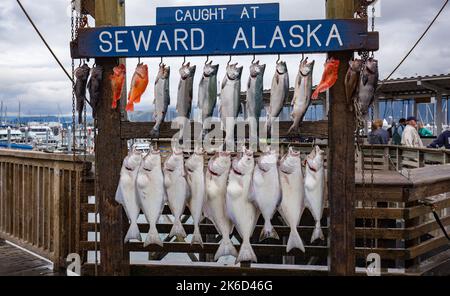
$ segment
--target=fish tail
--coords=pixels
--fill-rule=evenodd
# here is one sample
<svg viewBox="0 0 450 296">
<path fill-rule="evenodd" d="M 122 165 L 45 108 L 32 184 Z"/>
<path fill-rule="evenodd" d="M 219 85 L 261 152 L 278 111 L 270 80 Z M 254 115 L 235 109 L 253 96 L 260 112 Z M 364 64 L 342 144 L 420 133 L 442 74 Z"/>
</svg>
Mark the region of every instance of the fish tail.
<svg viewBox="0 0 450 296">
<path fill-rule="evenodd" d="M 82 109 L 80 112 L 79 110 L 78 119 L 79 124 L 82 124 L 83 122 L 83 114 Z"/>
<path fill-rule="evenodd" d="M 301 250 L 303 252 L 305 252 L 305 248 L 303 244 L 302 240 L 296 228 L 292 228 L 294 229 L 291 229 L 290 234 L 288 239 L 287 248 L 286 247 L 287 252 L 290 252 L 292 249 L 297 248 Z"/>
<path fill-rule="evenodd" d="M 295 130 L 297 130 L 299 126 L 301 120 L 302 119 L 298 116 L 294 118 L 294 121 L 290 128 L 289 127 L 288 134 L 289 134 Z"/>
<path fill-rule="evenodd" d="M 235 247 L 230 239 L 223 237 L 221 241 L 218 249 L 215 254 L 214 259 L 216 262 L 220 257 L 224 256 L 227 256 L 232 255 L 230 256 L 238 257 L 238 253 Z"/>
<path fill-rule="evenodd" d="M 130 241 L 131 239 L 135 239 L 139 241 L 142 241 L 140 231 L 136 222 L 132 222 L 128 230 L 124 240 L 125 243 Z"/>
<path fill-rule="evenodd" d="M 313 232 L 311 238 L 311 243 L 318 239 L 324 240 L 324 235 L 321 228 L 320 221 L 318 223 L 317 221 Z"/>
<path fill-rule="evenodd" d="M 311 97 L 312 100 L 317 100 L 320 92 L 321 92 L 320 87 L 319 89 L 319 85 L 313 93 Z"/>
<path fill-rule="evenodd" d="M 279 236 L 277 232 L 275 230 L 273 226 L 270 221 L 269 219 L 267 222 L 266 220 L 263 228 L 261 232 L 259 240 L 262 241 L 269 238 L 279 240 Z"/>
<path fill-rule="evenodd" d="M 180 220 L 178 219 L 176 219 L 173 224 L 173 226 L 170 232 L 169 237 L 171 237 L 175 236 L 178 238 L 184 238 L 186 237 L 186 233 L 184 229 Z"/>
<path fill-rule="evenodd" d="M 134 106 L 133 102 L 129 101 L 126 106 L 126 111 L 129 111 L 133 112 L 134 110 Z"/>
<path fill-rule="evenodd" d="M 198 225 L 195 225 L 194 228 L 193 237 L 191 243 L 192 244 L 199 244 L 203 249 L 203 241 L 201 235 L 200 230 Z"/>
<path fill-rule="evenodd" d="M 146 239 L 144 243 L 144 247 L 146 247 L 152 244 L 159 245 L 157 246 L 163 247 L 163 243 L 157 230 L 155 226 L 150 226 L 150 229 L 147 235 Z"/>
<path fill-rule="evenodd" d="M 241 246 L 238 257 L 237 256 L 236 263 L 243 262 L 257 262 L 257 258 L 250 243 L 248 241 L 244 241 Z"/>
</svg>

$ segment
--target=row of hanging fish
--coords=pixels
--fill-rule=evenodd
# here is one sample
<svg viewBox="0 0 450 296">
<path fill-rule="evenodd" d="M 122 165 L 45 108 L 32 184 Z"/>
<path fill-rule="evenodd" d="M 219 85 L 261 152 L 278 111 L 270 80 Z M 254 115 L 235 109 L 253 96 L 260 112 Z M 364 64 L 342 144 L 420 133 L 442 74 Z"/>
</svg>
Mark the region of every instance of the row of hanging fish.
<svg viewBox="0 0 450 296">
<path fill-rule="evenodd" d="M 304 175 L 300 153 L 291 149 L 280 159 L 275 151 L 264 152 L 256 161 L 252 151 L 244 148 L 240 157 L 232 159 L 230 152 L 217 152 L 209 161 L 205 169 L 203 149 L 197 149 L 186 161 L 182 151 L 174 150 L 162 165 L 160 152 L 151 148 L 150 152 L 144 156 L 136 151 L 131 151 L 123 162 L 116 197 L 116 201 L 122 204 L 130 222 L 130 226 L 125 238 L 125 243 L 132 239 L 142 241 L 137 222 L 141 209 L 149 224 L 149 230 L 143 246 L 153 244 L 164 246 L 156 227 L 166 201 L 174 217 L 173 226 L 168 237 L 186 238 L 186 234 L 180 219 L 186 205 L 190 210 L 194 226 L 192 244 L 203 245 L 199 225 L 204 216 L 211 220 L 222 238 L 214 260 L 230 255 L 236 257 L 236 262 L 258 261 L 249 240 L 255 229 L 258 218 L 261 214 L 265 220 L 260 236 L 260 241 L 269 238 L 280 239 L 270 221 L 277 210 L 286 224 L 291 228 L 287 245 L 287 253 L 296 247 L 304 252 L 305 248 L 297 229 L 305 207 L 309 209 L 316 222 L 311 240 L 324 239 L 320 222 L 323 213 L 325 180 L 324 169 L 324 152 L 317 145 L 305 159 L 306 170 Z M 230 237 L 234 226 L 243 240 L 238 253 Z"/>
<path fill-rule="evenodd" d="M 308 63 L 307 58 L 301 61 L 295 84 L 294 93 L 291 103 L 293 110 L 291 115 L 293 123 L 289 131 L 294 131 L 298 129 L 300 123 L 303 119 L 312 99 L 317 99 L 320 92 L 323 92 L 333 86 L 337 79 L 339 61 L 332 58 L 327 61 L 322 79 L 314 93 L 312 91 L 313 84 L 312 80 L 314 61 Z M 227 136 L 226 141 L 233 140 L 234 123 L 240 112 L 242 106 L 240 101 L 241 79 L 243 67 L 239 67 L 235 64 L 227 64 L 226 73 L 220 88 L 220 105 L 219 110 L 222 126 Z M 250 65 L 250 75 L 247 85 L 246 102 L 247 116 L 253 136 L 258 134 L 258 123 L 263 107 L 263 82 L 266 65 L 261 65 L 258 60 Z M 271 131 L 272 124 L 280 114 L 289 95 L 289 76 L 287 66 L 284 61 L 277 61 L 275 74 L 272 81 L 270 97 L 270 104 L 267 114 L 267 130 Z M 212 65 L 212 61 L 205 64 L 198 91 L 198 107 L 201 111 L 201 120 L 204 124 L 212 115 L 217 102 L 217 76 L 219 65 Z M 180 138 L 184 133 L 184 128 L 191 115 L 193 96 L 193 82 L 196 71 L 196 65 L 192 66 L 188 63 L 184 63 L 179 71 L 180 77 L 178 88 L 176 110 L 179 117 L 186 118 L 180 125 Z M 169 88 L 170 68 L 161 63 L 156 80 L 154 97 L 155 113 L 154 118 L 156 122 L 151 133 L 152 138 L 159 138 L 161 124 L 164 120 L 170 100 Z M 134 111 L 134 104 L 139 102 L 148 85 L 148 67 L 140 63 L 137 67 L 132 79 L 126 111 Z M 113 94 L 112 108 L 117 108 L 117 102 L 120 98 L 125 81 L 125 65 L 120 65 L 114 68 L 114 72 L 110 77 Z M 205 126 L 202 134 L 206 132 Z"/>
</svg>

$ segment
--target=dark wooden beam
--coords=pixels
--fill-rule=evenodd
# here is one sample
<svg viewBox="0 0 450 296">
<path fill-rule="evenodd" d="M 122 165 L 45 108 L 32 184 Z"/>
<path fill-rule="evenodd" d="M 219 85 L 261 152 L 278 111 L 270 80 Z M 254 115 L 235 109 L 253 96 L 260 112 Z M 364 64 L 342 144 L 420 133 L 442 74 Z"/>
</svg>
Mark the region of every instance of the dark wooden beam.
<svg viewBox="0 0 450 296">
<path fill-rule="evenodd" d="M 355 152 L 354 143 L 355 119 L 354 114 L 349 111 L 346 102 L 344 79 L 348 68 L 348 62 L 353 56 L 353 52 L 337 52 L 328 54 L 340 60 L 338 81 L 330 91 L 329 128 L 329 153 L 327 162 L 328 168 L 328 185 L 330 214 L 329 257 L 330 271 L 332 275 L 355 275 L 355 214 L 354 210 L 355 172 Z M 352 18 L 354 13 L 354 0 L 327 0 L 327 18 L 333 19 L 338 18 Z"/>
<path fill-rule="evenodd" d="M 280 122 L 280 137 L 299 137 L 297 136 L 313 137 L 323 139 L 328 137 L 328 121 L 320 121 L 308 122 L 308 121 L 300 124 L 299 132 L 297 132 L 287 135 L 287 131 L 293 122 Z M 155 123 L 147 122 L 130 122 L 126 121 L 121 123 L 121 130 L 120 132 L 122 139 L 145 138 L 149 138 L 151 130 Z M 164 122 L 161 127 L 161 131 L 160 138 L 172 138 L 174 134 L 179 131 L 176 129 L 171 129 L 171 122 Z M 192 122 L 191 130 L 194 130 L 194 124 L 200 125 L 201 124 Z"/>
<path fill-rule="evenodd" d="M 100 275 L 129 275 L 129 254 L 124 245 L 125 230 L 128 226 L 128 221 L 121 206 L 115 200 L 115 194 L 119 179 L 122 160 L 127 149 L 126 142 L 121 139 L 120 132 L 121 114 L 119 108 L 115 110 L 111 109 L 111 99 L 112 95 L 110 86 L 109 75 L 118 63 L 117 59 L 105 58 L 96 60 L 96 64 L 104 68 L 102 97 L 99 104 L 97 122 L 98 134 L 96 138 L 96 151 L 95 156 L 97 181 L 96 186 L 96 194 L 100 216 L 100 234 L 102 232 L 100 250 L 101 256 Z M 102 0 L 95 1 L 96 26 L 124 25 L 125 9 L 120 6 L 118 1 Z M 121 96 L 123 102 L 126 96 Z"/>
<path fill-rule="evenodd" d="M 81 3 L 82 13 L 90 15 L 95 19 L 95 0 L 80 0 L 82 1 Z"/>
</svg>

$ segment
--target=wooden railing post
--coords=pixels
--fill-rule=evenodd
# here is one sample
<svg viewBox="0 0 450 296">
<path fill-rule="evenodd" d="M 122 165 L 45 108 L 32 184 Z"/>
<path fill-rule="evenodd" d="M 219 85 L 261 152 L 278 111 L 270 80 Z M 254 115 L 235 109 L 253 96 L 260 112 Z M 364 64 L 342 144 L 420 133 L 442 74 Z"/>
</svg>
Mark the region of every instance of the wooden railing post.
<svg viewBox="0 0 450 296">
<path fill-rule="evenodd" d="M 63 266 L 62 263 L 63 258 L 61 258 L 62 254 L 61 249 L 62 251 L 62 244 L 67 242 L 62 242 L 61 237 L 62 237 L 61 232 L 61 204 L 62 202 L 60 190 L 60 170 L 59 165 L 56 161 L 54 167 L 53 190 L 53 218 L 52 216 L 53 222 L 53 239 L 54 257 L 53 262 L 54 266 L 54 270 L 58 270 Z"/>
</svg>

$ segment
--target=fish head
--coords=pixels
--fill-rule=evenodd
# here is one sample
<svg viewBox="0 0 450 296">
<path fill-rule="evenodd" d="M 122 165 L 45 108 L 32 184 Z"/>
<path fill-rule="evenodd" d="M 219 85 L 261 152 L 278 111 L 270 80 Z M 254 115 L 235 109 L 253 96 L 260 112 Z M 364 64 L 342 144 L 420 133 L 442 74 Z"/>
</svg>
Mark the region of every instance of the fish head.
<svg viewBox="0 0 450 296">
<path fill-rule="evenodd" d="M 270 150 L 262 154 L 258 161 L 258 167 L 264 171 L 268 171 L 270 168 L 275 166 L 276 167 L 278 160 L 278 153 L 274 150 Z"/>
<path fill-rule="evenodd" d="M 91 76 L 93 79 L 97 79 L 101 80 L 103 76 L 103 67 L 99 66 L 97 66 L 91 69 Z"/>
<path fill-rule="evenodd" d="M 194 170 L 199 169 L 203 169 L 204 163 L 204 152 L 203 148 L 199 147 L 196 147 L 193 154 L 192 154 L 186 162 L 186 167 L 193 171 Z"/>
<path fill-rule="evenodd" d="M 129 153 L 125 159 L 124 162 L 125 167 L 129 170 L 133 171 L 139 167 L 141 163 L 142 159 L 142 156 L 140 152 L 133 148 L 134 149 L 131 149 Z"/>
<path fill-rule="evenodd" d="M 149 152 L 143 159 L 143 165 L 144 169 L 151 170 L 152 170 L 155 168 L 161 167 L 161 155 L 160 150 L 157 150 L 152 147 L 151 147 Z"/>
<path fill-rule="evenodd" d="M 172 153 L 171 155 L 166 161 L 164 165 L 164 168 L 169 171 L 174 171 L 178 169 L 182 169 L 184 164 L 184 160 L 183 151 L 178 149 L 174 148 Z"/>
<path fill-rule="evenodd" d="M 251 77 L 255 78 L 258 76 L 260 76 L 264 75 L 265 70 L 266 66 L 265 64 L 260 65 L 259 62 L 259 61 L 256 62 L 251 64 L 250 69 L 250 73 Z"/>
<path fill-rule="evenodd" d="M 195 65 L 191 67 L 190 64 L 190 62 L 187 62 L 189 63 L 183 65 L 180 69 L 179 72 L 182 79 L 184 80 L 195 75 L 196 67 Z"/>
<path fill-rule="evenodd" d="M 228 152 L 218 152 L 215 156 L 211 158 L 208 165 L 208 169 L 217 175 L 221 175 L 229 170 L 231 166 L 231 154 Z"/>
<path fill-rule="evenodd" d="M 136 69 L 136 73 L 138 73 L 140 77 L 144 78 L 148 77 L 148 66 L 142 63 L 141 63 L 137 65 Z"/>
<path fill-rule="evenodd" d="M 240 79 L 242 73 L 243 67 L 237 67 L 238 63 L 234 63 L 236 64 L 230 64 L 228 65 L 226 70 L 228 78 L 231 80 L 235 80 Z"/>
<path fill-rule="evenodd" d="M 211 65 L 212 61 L 209 63 L 205 64 L 203 71 L 203 75 L 206 77 L 210 77 L 211 76 L 217 75 L 218 69 L 219 69 L 219 65 Z"/>
<path fill-rule="evenodd" d="M 90 68 L 87 64 L 83 64 L 82 66 L 77 68 L 74 72 L 75 77 L 78 79 L 82 79 L 87 80 L 88 77 L 90 73 Z"/>
<path fill-rule="evenodd" d="M 314 151 L 315 149 L 315 157 L 314 157 L 316 162 L 321 166 L 322 166 L 324 162 L 325 152 L 317 145 L 316 144 Z"/>
<path fill-rule="evenodd" d="M 126 70 L 126 68 L 124 64 L 121 64 L 113 68 L 113 72 L 115 76 L 120 76 L 125 74 Z"/>
<path fill-rule="evenodd" d="M 361 70 L 362 64 L 362 60 L 360 59 L 353 59 L 349 61 L 349 65 L 352 71 L 356 72 L 360 72 Z"/>
<path fill-rule="evenodd" d="M 281 61 L 277 63 L 276 68 L 277 73 L 281 75 L 282 75 L 288 72 L 287 66 L 285 61 Z"/>
<path fill-rule="evenodd" d="M 289 174 L 295 171 L 295 169 L 301 167 L 301 163 L 300 152 L 295 150 L 291 147 L 290 146 L 288 151 L 281 160 L 280 163 L 280 167 L 283 172 Z"/>
<path fill-rule="evenodd" d="M 300 73 L 304 76 L 308 76 L 308 75 L 312 74 L 315 62 L 315 60 L 312 61 L 308 63 L 308 58 L 307 58 L 301 62 L 300 65 L 299 69 Z"/>
<path fill-rule="evenodd" d="M 165 64 L 161 64 L 159 67 L 158 76 L 158 78 L 164 79 L 168 79 L 170 75 L 170 66 L 166 66 Z"/>
<path fill-rule="evenodd" d="M 373 74 L 377 73 L 378 71 L 378 62 L 377 60 L 373 58 L 369 58 L 366 63 L 366 69 L 367 69 Z"/>
<path fill-rule="evenodd" d="M 245 174 L 253 170 L 254 164 L 254 152 L 250 149 L 246 149 L 244 145 L 242 151 L 242 155 L 241 157 L 236 164 L 235 169 L 244 174 Z"/>
</svg>

